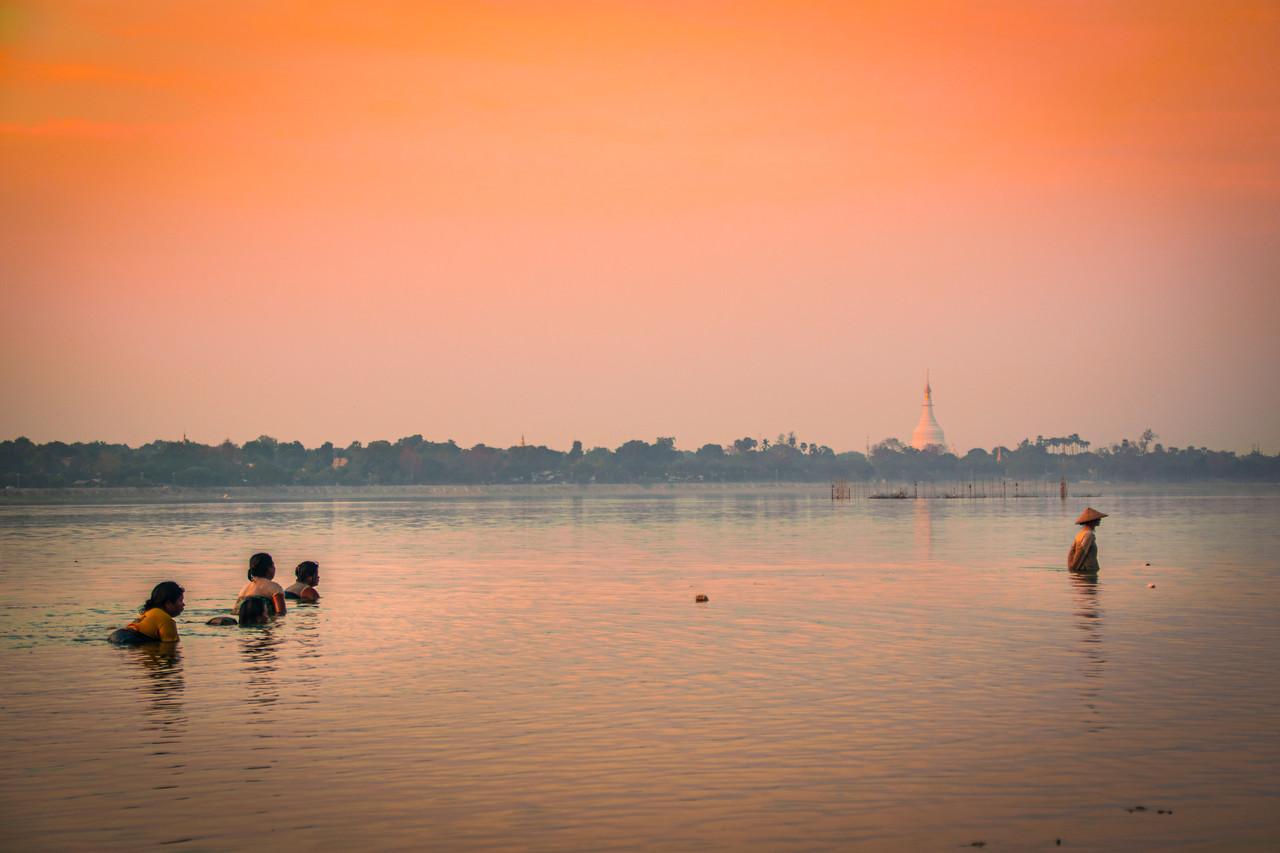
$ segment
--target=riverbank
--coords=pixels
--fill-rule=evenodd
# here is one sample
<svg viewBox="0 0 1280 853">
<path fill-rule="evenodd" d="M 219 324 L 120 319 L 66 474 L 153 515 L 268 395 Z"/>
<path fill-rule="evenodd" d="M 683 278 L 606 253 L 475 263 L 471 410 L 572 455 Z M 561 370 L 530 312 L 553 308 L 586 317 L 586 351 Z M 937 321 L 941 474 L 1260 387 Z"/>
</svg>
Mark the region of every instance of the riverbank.
<svg viewBox="0 0 1280 853">
<path fill-rule="evenodd" d="M 0 489 L 0 506 L 178 504 L 289 502 L 348 502 L 409 501 L 464 497 L 504 497 L 543 496 L 559 494 L 588 495 L 601 497 L 658 492 L 721 493 L 748 490 L 813 491 L 824 493 L 830 488 L 827 483 L 765 483 L 547 484 L 458 484 L 383 486 L 302 486 L 203 488 L 162 486 L 35 489 Z"/>
<path fill-rule="evenodd" d="M 679 482 L 640 484 L 455 484 L 386 486 L 289 486 L 208 488 L 163 486 L 127 487 L 0 489 L 0 506 L 184 504 L 308 502 L 382 502 L 428 500 L 464 497 L 488 498 L 545 497 L 551 495 L 573 495 L 599 497 L 669 493 L 687 495 L 769 491 L 789 493 L 827 493 L 830 484 L 815 482 L 698 483 Z M 1185 483 L 1130 483 L 1082 482 L 1070 484 L 1072 494 L 1068 500 L 1137 493 L 1204 496 L 1227 495 L 1270 495 L 1280 492 L 1280 484 L 1220 481 Z M 911 500 L 911 484 L 874 483 L 866 493 L 895 494 L 898 489 Z M 944 497 L 942 493 L 918 492 L 919 498 Z M 1001 500 L 999 496 L 988 495 L 977 500 Z M 1014 499 L 1011 485 L 1007 499 Z"/>
</svg>

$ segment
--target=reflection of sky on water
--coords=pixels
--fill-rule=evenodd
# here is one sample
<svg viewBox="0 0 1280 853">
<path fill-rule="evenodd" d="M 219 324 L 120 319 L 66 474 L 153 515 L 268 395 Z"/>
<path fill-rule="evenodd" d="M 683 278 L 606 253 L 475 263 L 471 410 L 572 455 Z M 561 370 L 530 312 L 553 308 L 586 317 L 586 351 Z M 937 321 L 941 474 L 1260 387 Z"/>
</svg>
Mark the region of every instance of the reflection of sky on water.
<svg viewBox="0 0 1280 853">
<path fill-rule="evenodd" d="M 59 843 L 110 830 L 133 845 L 190 838 L 210 849 L 240 844 L 246 814 L 280 825 L 298 845 L 414 846 L 426 837 L 449 849 L 493 849 L 518 836 L 534 849 L 575 849 L 625 840 L 637 847 L 752 846 L 837 848 L 852 837 L 899 849 L 948 846 L 956 826 L 990 840 L 995 825 L 1018 847 L 1069 828 L 1081 837 L 1137 790 L 1172 801 L 1207 796 L 1252 815 L 1264 806 L 1257 767 L 1280 753 L 1265 716 L 1280 700 L 1270 648 L 1280 644 L 1273 612 L 1280 589 L 1276 527 L 1257 500 L 1123 496 L 1105 501 L 1105 639 L 1101 586 L 1067 575 L 1061 564 L 1079 508 L 1052 500 L 831 501 L 825 487 L 688 492 L 657 488 L 615 497 L 584 490 L 547 490 L 545 499 L 473 496 L 408 503 L 57 509 L 25 529 L 36 509 L 0 516 L 0 659 L 9 677 L 0 731 L 14 756 L 0 771 L 0 797 L 18 816 L 11 838 Z M 250 552 L 269 549 L 282 567 L 312 558 L 325 565 L 323 605 L 292 603 L 286 617 L 248 629 L 203 624 L 232 605 Z M 108 648 L 101 637 L 128 619 L 156 580 L 174 577 L 189 590 L 177 655 Z M 183 833 L 164 834 L 143 819 L 158 786 L 180 785 L 164 806 Z M 1240 831 L 1220 808 L 1178 814 L 1203 836 Z M 306 791 L 305 814 L 289 797 Z M 1135 846 L 1177 841 L 1153 835 Z M 15 571 L 39 561 L 49 572 Z"/>
<path fill-rule="evenodd" d="M 320 701 L 324 674 L 324 646 L 322 641 L 320 604 L 307 604 L 291 602 L 292 607 L 288 614 L 294 646 L 288 663 L 293 675 L 292 681 L 296 702 L 301 705 L 312 704 Z"/>
<path fill-rule="evenodd" d="M 179 643 L 155 643 L 128 647 L 121 650 L 123 658 L 133 665 L 144 677 L 138 683 L 139 710 L 156 736 L 158 744 L 179 744 L 186 729 L 187 721 L 183 705 L 185 687 L 182 652 Z"/>
<path fill-rule="evenodd" d="M 913 508 L 913 535 L 916 559 L 923 562 L 930 562 L 933 558 L 933 515 L 931 509 L 931 501 L 926 499 L 912 500 Z"/>
<path fill-rule="evenodd" d="M 246 676 L 246 698 L 252 707 L 251 714 L 264 715 L 270 712 L 269 706 L 279 701 L 279 687 L 276 680 L 276 674 L 280 664 L 279 654 L 285 640 L 282 630 L 278 629 L 276 620 L 262 625 L 237 628 L 238 640 L 244 663 L 243 670 Z"/>
<path fill-rule="evenodd" d="M 1103 613 L 1100 600 L 1100 582 L 1098 576 L 1068 572 L 1068 576 L 1073 592 L 1081 662 L 1080 673 L 1083 679 L 1079 694 L 1087 714 L 1086 719 L 1087 732 L 1097 732 L 1106 728 L 1098 705 L 1106 661 L 1103 645 Z"/>
</svg>

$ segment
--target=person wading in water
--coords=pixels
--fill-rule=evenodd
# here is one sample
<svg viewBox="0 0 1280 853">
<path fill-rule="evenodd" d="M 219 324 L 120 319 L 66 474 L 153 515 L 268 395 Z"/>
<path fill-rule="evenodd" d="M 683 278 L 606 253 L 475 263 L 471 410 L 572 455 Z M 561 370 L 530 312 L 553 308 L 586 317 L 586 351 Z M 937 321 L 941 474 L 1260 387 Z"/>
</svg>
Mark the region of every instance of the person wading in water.
<svg viewBox="0 0 1280 853">
<path fill-rule="evenodd" d="M 1067 564 L 1070 571 L 1085 574 L 1097 574 L 1100 570 L 1097 555 L 1095 531 L 1102 519 L 1109 515 L 1087 506 L 1075 523 L 1083 527 L 1076 536 L 1069 552 Z"/>
</svg>

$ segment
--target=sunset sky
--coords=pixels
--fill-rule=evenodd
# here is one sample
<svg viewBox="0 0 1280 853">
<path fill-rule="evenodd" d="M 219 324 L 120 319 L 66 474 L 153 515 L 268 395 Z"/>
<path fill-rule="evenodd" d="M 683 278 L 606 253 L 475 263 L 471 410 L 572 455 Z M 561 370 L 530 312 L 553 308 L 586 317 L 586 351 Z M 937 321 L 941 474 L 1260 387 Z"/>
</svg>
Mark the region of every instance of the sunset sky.
<svg viewBox="0 0 1280 853">
<path fill-rule="evenodd" d="M 471 444 L 607 445 L 670 434 L 682 448 L 788 431 L 844 451 L 891 436 L 909 439 L 928 367 L 940 422 L 957 450 L 1075 432 L 1104 445 L 1153 427 L 1165 443 L 1280 452 L 1280 4 L 1272 2 L 853 3 L 745 2 L 81 2 L 0 0 L 0 439 L 243 441 L 264 433 L 309 444 L 421 435 Z"/>
</svg>

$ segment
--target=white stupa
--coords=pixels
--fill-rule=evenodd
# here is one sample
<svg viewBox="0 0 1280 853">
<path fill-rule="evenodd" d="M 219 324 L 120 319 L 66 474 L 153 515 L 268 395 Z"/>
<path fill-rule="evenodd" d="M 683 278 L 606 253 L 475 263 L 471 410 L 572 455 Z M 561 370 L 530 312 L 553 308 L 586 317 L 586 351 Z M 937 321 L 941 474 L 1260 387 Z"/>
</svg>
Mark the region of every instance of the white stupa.
<svg viewBox="0 0 1280 853">
<path fill-rule="evenodd" d="M 932 446 L 946 449 L 945 437 L 942 429 L 934 416 L 930 385 L 927 373 L 920 419 L 912 434 L 911 446 L 920 451 Z"/>
</svg>

